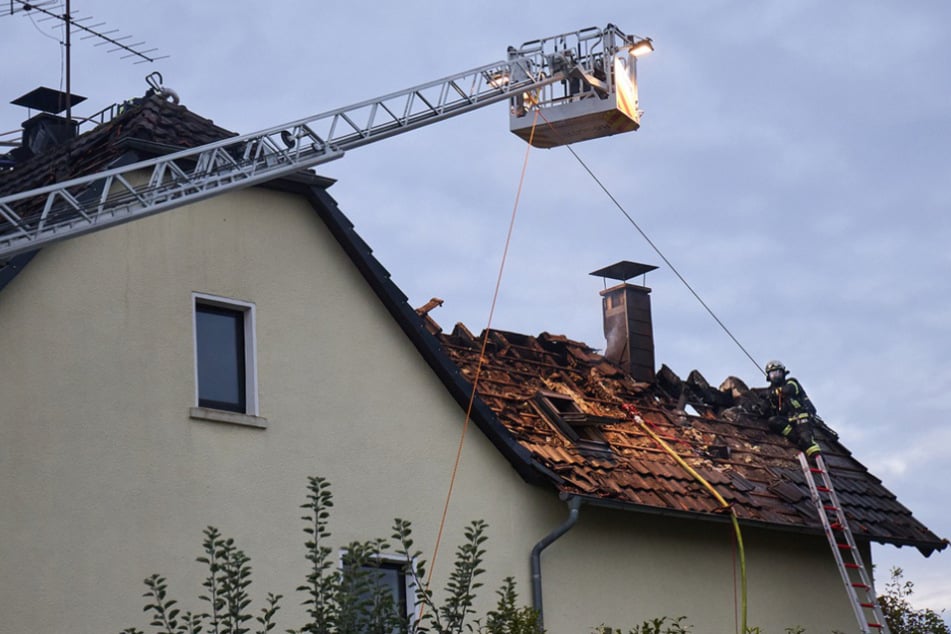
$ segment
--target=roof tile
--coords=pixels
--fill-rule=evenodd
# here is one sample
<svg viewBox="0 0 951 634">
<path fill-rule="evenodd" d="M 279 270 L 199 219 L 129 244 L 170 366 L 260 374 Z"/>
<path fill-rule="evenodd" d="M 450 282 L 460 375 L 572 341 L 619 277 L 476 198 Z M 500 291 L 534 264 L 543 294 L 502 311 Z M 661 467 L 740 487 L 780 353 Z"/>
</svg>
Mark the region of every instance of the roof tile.
<svg viewBox="0 0 951 634">
<path fill-rule="evenodd" d="M 736 399 L 738 380 L 723 382 L 730 390 L 713 389 L 699 373 L 692 371 L 681 392 L 702 416 L 690 416 L 678 409 L 675 375 L 664 366 L 658 374 L 658 384 L 639 383 L 584 343 L 544 332 L 537 337 L 494 330 L 489 333 L 486 360 L 488 369 L 480 379 L 479 390 L 500 421 L 535 457 L 555 463 L 564 483 L 550 482 L 560 491 L 623 504 L 702 515 L 722 515 L 721 505 L 630 417 L 624 407 L 634 406 L 648 427 L 722 495 L 741 519 L 813 532 L 822 531 L 798 462 L 797 449 L 783 438 L 768 432 L 765 420 L 745 410 Z M 816 432 L 847 515 L 855 519 L 858 535 L 882 542 L 914 545 L 927 554 L 948 544 L 927 529 L 851 454 L 827 428 L 819 428 Z M 573 400 L 581 412 L 616 419 L 601 428 L 613 451 L 609 460 L 588 455 L 533 408 L 526 406 L 540 389 L 555 392 Z M 479 351 L 469 330 L 458 324 L 451 334 L 438 335 L 444 351 L 467 377 L 473 377 Z M 504 390 L 493 387 L 502 382 Z"/>
</svg>

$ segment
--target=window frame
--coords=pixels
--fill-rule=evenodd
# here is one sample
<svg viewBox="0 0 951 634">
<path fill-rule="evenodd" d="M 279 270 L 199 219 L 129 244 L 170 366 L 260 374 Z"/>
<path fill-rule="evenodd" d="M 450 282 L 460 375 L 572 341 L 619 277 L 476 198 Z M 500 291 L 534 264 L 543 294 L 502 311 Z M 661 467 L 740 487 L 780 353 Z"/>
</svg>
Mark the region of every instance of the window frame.
<svg viewBox="0 0 951 634">
<path fill-rule="evenodd" d="M 255 417 L 259 415 L 256 335 L 255 334 L 256 308 L 254 303 L 200 292 L 192 292 L 192 301 L 193 353 L 194 371 L 194 410 L 226 413 L 232 415 L 246 415 Z M 198 335 L 198 315 L 200 306 L 204 306 L 226 310 L 241 314 L 243 318 L 243 352 L 244 370 L 243 374 L 244 400 L 244 411 L 216 407 L 202 403 L 199 380 Z"/>
<path fill-rule="evenodd" d="M 617 419 L 587 414 L 582 411 L 573 398 L 567 395 L 547 390 L 538 390 L 535 395 L 534 402 L 539 413 L 570 442 L 584 454 L 609 459 L 613 458 L 613 450 L 610 443 L 601 431 L 602 426 L 620 423 Z"/>
<path fill-rule="evenodd" d="M 416 586 L 412 573 L 398 572 L 403 578 L 403 590 L 405 597 L 405 614 L 411 626 L 415 623 L 417 617 L 419 605 L 416 594 Z M 416 558 L 408 559 L 403 555 L 392 553 L 380 553 L 372 557 L 381 565 L 377 566 L 363 566 L 372 570 L 378 570 L 385 567 L 389 568 L 398 567 L 408 567 L 412 568 L 416 566 Z M 339 550 L 338 569 L 342 572 L 347 564 L 346 559 L 347 549 L 343 548 Z"/>
</svg>

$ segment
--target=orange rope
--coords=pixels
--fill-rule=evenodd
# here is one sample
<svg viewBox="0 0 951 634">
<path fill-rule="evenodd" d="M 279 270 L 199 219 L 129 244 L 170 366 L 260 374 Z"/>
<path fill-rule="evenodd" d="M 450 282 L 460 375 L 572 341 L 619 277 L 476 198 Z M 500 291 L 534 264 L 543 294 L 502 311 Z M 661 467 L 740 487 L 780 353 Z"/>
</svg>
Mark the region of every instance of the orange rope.
<svg viewBox="0 0 951 634">
<path fill-rule="evenodd" d="M 485 356 L 489 334 L 500 289 L 502 277 L 513 232 L 517 211 L 526 173 L 529 153 L 534 136 L 538 115 L 537 109 L 526 150 L 517 191 L 512 212 L 494 291 L 486 327 L 483 335 L 483 339 L 464 422 L 458 445 L 457 451 L 449 482 L 448 489 L 426 581 L 427 589 L 433 575 L 454 486 L 460 462 L 465 439 L 476 397 L 478 385 Z M 422 615 L 422 606 L 419 614 Z"/>
</svg>

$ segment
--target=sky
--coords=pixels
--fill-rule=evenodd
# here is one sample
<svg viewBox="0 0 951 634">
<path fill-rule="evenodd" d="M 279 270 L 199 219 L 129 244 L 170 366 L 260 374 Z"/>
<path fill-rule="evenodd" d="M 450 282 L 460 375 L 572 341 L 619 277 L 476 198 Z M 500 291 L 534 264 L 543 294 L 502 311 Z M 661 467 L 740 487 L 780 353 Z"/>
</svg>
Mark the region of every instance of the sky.
<svg viewBox="0 0 951 634">
<path fill-rule="evenodd" d="M 531 334 L 550 331 L 603 348 L 599 292 L 605 284 L 588 273 L 623 259 L 660 266 L 643 281 L 651 288 L 656 358 L 683 377 L 696 368 L 715 386 L 732 374 L 755 386 L 765 383 L 757 367 L 779 358 L 803 384 L 823 417 L 850 450 L 934 533 L 951 539 L 951 430 L 944 411 L 951 382 L 951 218 L 951 48 L 946 44 L 951 5 L 943 0 L 897 3 L 872 0 L 733 1 L 509 2 L 234 0 L 227 2 L 71 0 L 75 13 L 168 59 L 137 65 L 89 39 L 72 42 L 72 91 L 88 98 L 73 114 L 82 116 L 146 92 L 145 76 L 156 69 L 185 106 L 226 128 L 247 133 L 421 84 L 505 58 L 507 46 L 611 22 L 627 33 L 653 38 L 657 50 L 638 64 L 642 127 L 637 132 L 576 144 L 575 152 L 662 253 L 657 253 L 566 148 L 530 149 L 508 130 L 508 109 L 501 103 L 353 151 L 317 171 L 338 181 L 330 191 L 414 307 L 438 296 L 446 303 L 430 314 L 447 330 L 459 321 L 478 333 L 488 322 L 510 220 L 515 218 L 491 326 Z M 4 104 L 40 85 L 64 89 L 64 60 L 59 23 L 0 14 Z M 915 605 L 951 612 L 951 548 L 924 559 L 916 549 L 876 545 L 873 551 L 880 591 L 891 566 L 900 566 L 915 584 Z M 0 133 L 18 128 L 27 111 L 0 104 Z M 750 355 L 729 337 L 663 260 L 668 260 Z"/>
</svg>

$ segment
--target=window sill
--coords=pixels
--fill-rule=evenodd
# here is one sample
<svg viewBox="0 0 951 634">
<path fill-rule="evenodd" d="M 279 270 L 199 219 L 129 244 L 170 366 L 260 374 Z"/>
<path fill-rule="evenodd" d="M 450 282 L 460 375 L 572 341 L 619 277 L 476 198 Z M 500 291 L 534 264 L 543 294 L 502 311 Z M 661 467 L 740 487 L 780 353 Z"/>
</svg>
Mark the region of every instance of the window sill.
<svg viewBox="0 0 951 634">
<path fill-rule="evenodd" d="M 232 424 L 264 429 L 268 428 L 268 423 L 267 419 L 262 417 L 246 414 L 202 407 L 191 407 L 189 410 L 189 417 L 193 419 Z"/>
</svg>

